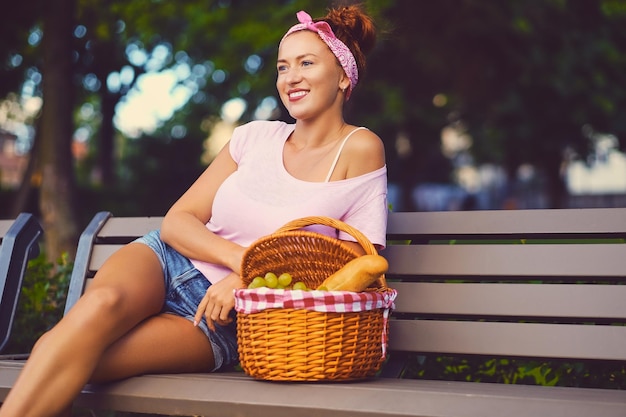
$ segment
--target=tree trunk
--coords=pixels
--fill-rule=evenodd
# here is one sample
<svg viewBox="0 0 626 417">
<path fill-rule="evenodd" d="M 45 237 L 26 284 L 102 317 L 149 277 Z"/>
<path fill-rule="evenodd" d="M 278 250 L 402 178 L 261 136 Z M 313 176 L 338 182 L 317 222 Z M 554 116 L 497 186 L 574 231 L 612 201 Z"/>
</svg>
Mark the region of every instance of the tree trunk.
<svg viewBox="0 0 626 417">
<path fill-rule="evenodd" d="M 39 156 L 42 178 L 40 196 L 40 208 L 44 230 L 46 255 L 49 261 L 54 262 L 65 252 L 74 260 L 78 232 L 75 205 L 76 188 L 71 148 L 73 129 L 72 114 L 73 110 L 72 59 L 71 61 L 73 20 L 75 7 L 73 0 L 44 1 L 43 74 L 43 103 Z"/>
<path fill-rule="evenodd" d="M 557 209 L 568 208 L 568 193 L 565 181 L 559 167 L 555 161 L 551 164 L 549 164 L 544 167 L 546 174 L 547 184 L 546 184 L 548 199 L 548 207 Z"/>
<path fill-rule="evenodd" d="M 113 187 L 115 182 L 114 169 L 114 154 L 115 150 L 114 141 L 114 129 L 113 120 L 115 113 L 115 107 L 119 100 L 119 95 L 105 91 L 101 96 L 102 102 L 101 109 L 102 119 L 100 131 L 99 152 L 99 165 L 101 176 L 101 183 L 107 187 Z"/>
</svg>

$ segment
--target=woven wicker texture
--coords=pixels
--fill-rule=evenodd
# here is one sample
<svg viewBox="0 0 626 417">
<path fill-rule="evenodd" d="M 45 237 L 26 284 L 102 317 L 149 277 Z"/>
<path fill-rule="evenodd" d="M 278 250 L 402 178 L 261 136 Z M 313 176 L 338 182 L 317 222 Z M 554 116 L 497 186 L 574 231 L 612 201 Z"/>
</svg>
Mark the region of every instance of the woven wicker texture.
<svg viewBox="0 0 626 417">
<path fill-rule="evenodd" d="M 259 379 L 282 381 L 319 381 L 359 379 L 374 376 L 382 364 L 382 337 L 385 330 L 382 310 L 344 313 L 329 313 L 298 309 L 269 309 L 256 313 L 248 314 L 238 313 L 237 330 L 240 363 L 246 374 Z M 306 217 L 287 224 L 271 235 L 261 238 L 248 248 L 242 261 L 242 277 L 245 285 L 249 284 L 255 276 L 264 276 L 266 272 L 290 273 L 295 281 L 304 281 L 309 288 L 316 288 L 326 278 L 358 255 L 353 249 L 337 240 L 314 232 L 300 230 L 307 226 L 316 224 L 330 226 L 352 235 L 368 254 L 377 254 L 376 249 L 362 233 L 341 221 L 325 217 Z M 368 290 L 383 291 L 387 290 L 385 279 L 382 275 L 375 286 Z"/>
</svg>

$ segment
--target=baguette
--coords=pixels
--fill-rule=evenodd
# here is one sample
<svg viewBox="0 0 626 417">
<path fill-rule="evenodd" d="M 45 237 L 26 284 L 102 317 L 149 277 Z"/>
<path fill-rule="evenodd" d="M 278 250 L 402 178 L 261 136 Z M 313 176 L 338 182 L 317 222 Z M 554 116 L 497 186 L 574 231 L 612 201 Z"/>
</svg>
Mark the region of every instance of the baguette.
<svg viewBox="0 0 626 417">
<path fill-rule="evenodd" d="M 360 292 L 365 290 L 387 271 L 388 267 L 388 263 L 386 259 L 379 255 L 375 255 L 367 254 L 353 259 L 333 274 L 326 278 L 322 284 L 317 288 L 318 290 L 339 291 L 347 291 Z"/>
</svg>

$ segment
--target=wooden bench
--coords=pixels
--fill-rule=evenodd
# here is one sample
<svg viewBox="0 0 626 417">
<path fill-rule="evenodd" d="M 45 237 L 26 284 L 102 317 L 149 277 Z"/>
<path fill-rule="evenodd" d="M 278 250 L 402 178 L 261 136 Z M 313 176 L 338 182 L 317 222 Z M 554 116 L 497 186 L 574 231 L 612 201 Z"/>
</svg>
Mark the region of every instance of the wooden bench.
<svg viewBox="0 0 626 417">
<path fill-rule="evenodd" d="M 8 341 L 16 310 L 23 279 L 29 260 L 39 255 L 39 238 L 43 232 L 38 220 L 30 213 L 21 213 L 15 219 L 7 220 L 0 220 L 0 353 Z"/>
<path fill-rule="evenodd" d="M 452 416 L 609 417 L 626 416 L 626 390 L 559 387 L 396 378 L 407 354 L 460 355 L 521 359 L 588 361 L 616 366 L 626 361 L 626 209 L 548 210 L 391 213 L 388 226 L 389 247 L 381 253 L 389 260 L 388 284 L 400 291 L 390 325 L 390 361 L 386 364 L 381 377 L 365 381 L 333 383 L 280 383 L 254 380 L 241 372 L 141 376 L 102 386 L 86 385 L 75 404 L 82 407 L 171 415 L 232 416 Z M 107 213 L 98 213 L 81 237 L 65 310 L 70 309 L 96 270 L 113 251 L 152 228 L 158 227 L 161 218 L 116 218 Z M 0 402 L 4 398 L 22 366 L 18 361 L 0 361 Z"/>
</svg>

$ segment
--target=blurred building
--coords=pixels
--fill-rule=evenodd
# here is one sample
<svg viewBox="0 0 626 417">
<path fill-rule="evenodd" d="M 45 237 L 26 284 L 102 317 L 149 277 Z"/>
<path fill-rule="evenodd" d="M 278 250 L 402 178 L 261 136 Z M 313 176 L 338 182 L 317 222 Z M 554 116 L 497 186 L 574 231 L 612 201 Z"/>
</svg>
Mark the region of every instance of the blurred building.
<svg viewBox="0 0 626 417">
<path fill-rule="evenodd" d="M 584 207 L 626 207 L 626 154 L 620 151 L 618 138 L 612 135 L 598 134 L 592 137 L 593 153 L 583 160 L 575 155 L 569 158 L 566 164 L 565 175 L 566 184 L 569 194 L 569 206 L 573 208 Z"/>
<path fill-rule="evenodd" d="M 18 188 L 21 182 L 28 163 L 28 155 L 21 154 L 17 152 L 17 136 L 3 129 L 0 129 L 0 189 L 13 189 Z"/>
</svg>

